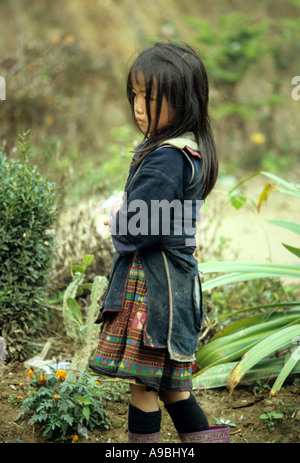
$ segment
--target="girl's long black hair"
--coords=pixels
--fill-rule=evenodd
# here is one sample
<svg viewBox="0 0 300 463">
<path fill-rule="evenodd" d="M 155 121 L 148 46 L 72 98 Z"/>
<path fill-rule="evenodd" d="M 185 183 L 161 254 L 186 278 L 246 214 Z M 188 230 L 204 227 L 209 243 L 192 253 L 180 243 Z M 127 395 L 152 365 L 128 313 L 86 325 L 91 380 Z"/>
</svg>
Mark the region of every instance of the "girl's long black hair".
<svg viewBox="0 0 300 463">
<path fill-rule="evenodd" d="M 150 106 L 150 100 L 155 84 L 156 92 L 156 116 L 152 133 L 145 133 L 145 139 L 150 139 L 139 151 L 139 156 L 135 162 L 139 162 L 160 144 L 167 139 L 181 136 L 187 132 L 193 133 L 202 156 L 202 192 L 204 199 L 213 188 L 217 179 L 218 171 L 218 158 L 208 113 L 209 89 L 207 74 L 204 65 L 201 60 L 192 48 L 186 44 L 176 43 L 156 43 L 155 45 L 142 51 L 129 70 L 127 80 L 127 95 L 131 108 L 134 125 L 140 130 L 134 115 L 134 99 L 132 83 L 132 76 L 138 83 L 138 76 L 141 72 L 145 80 L 146 92 L 146 104 L 149 128 L 151 123 Z M 172 123 L 159 134 L 157 128 L 161 109 L 162 101 L 164 94 L 173 112 Z"/>
</svg>

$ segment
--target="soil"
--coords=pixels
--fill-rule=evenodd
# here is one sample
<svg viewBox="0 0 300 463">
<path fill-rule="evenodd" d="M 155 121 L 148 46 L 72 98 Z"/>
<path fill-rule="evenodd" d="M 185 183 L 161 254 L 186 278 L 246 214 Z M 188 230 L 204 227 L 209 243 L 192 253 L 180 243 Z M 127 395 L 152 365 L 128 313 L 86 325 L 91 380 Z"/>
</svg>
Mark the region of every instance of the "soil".
<svg viewBox="0 0 300 463">
<path fill-rule="evenodd" d="M 197 398 L 207 415 L 211 425 L 216 424 L 215 419 L 229 420 L 232 443 L 295 443 L 300 442 L 300 419 L 299 396 L 299 385 L 291 383 L 282 388 L 276 397 L 270 398 L 268 387 L 237 387 L 232 398 L 229 402 L 227 389 L 218 389 L 194 391 Z M 19 409 L 9 401 L 9 396 L 22 394 L 20 383 L 26 383 L 29 379 L 28 370 L 23 363 L 16 362 L 6 365 L 0 377 L 0 443 L 29 443 L 42 444 L 51 442 L 42 435 L 42 430 L 39 426 L 28 425 L 26 420 L 15 421 Z M 125 390 L 121 395 L 118 402 L 107 402 L 105 406 L 111 422 L 111 426 L 109 430 L 97 429 L 88 432 L 88 439 L 80 436 L 78 443 L 127 443 L 127 412 L 130 394 Z M 162 405 L 162 427 L 160 443 L 170 444 L 180 442 L 171 420 Z M 274 410 L 283 413 L 284 417 L 271 423 L 261 419 L 260 415 Z"/>
</svg>

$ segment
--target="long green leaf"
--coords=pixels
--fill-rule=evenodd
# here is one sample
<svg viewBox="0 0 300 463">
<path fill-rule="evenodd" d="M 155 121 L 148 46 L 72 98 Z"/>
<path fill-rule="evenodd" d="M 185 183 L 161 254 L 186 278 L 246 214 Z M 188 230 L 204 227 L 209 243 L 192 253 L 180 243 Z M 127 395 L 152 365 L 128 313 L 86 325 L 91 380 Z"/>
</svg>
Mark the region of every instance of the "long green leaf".
<svg viewBox="0 0 300 463">
<path fill-rule="evenodd" d="M 66 302 L 68 307 L 78 323 L 78 324 L 82 325 L 82 315 L 79 307 L 77 302 L 74 298 L 70 297 L 69 297 Z"/>
<path fill-rule="evenodd" d="M 238 362 L 230 362 L 228 363 L 219 365 L 202 370 L 193 375 L 192 381 L 193 383 L 193 389 L 210 389 L 222 387 L 225 387 L 230 373 L 237 366 Z M 277 377 L 284 366 L 284 358 L 270 358 L 261 360 L 248 371 L 245 374 L 241 379 L 240 384 L 243 385 L 247 385 L 254 384 L 256 381 L 266 379 Z M 292 371 L 293 374 L 300 374 L 300 361 L 294 367 Z"/>
<path fill-rule="evenodd" d="M 256 314 L 258 315 L 254 315 L 247 317 L 245 317 L 232 323 L 224 328 L 223 328 L 210 338 L 210 339 L 207 345 L 208 345 L 212 342 L 221 337 L 227 336 L 234 333 L 235 332 L 260 323 L 264 320 L 264 314 Z"/>
<path fill-rule="evenodd" d="M 218 333 L 204 346 L 198 349 L 196 353 L 196 362 L 197 366 L 203 369 L 215 365 L 232 361 L 237 360 L 251 348 L 256 344 L 266 337 L 274 333 L 280 335 L 280 331 L 291 325 L 300 323 L 300 314 L 298 308 L 289 310 L 288 316 L 281 312 L 274 312 L 267 321 L 263 321 L 264 315 L 250 317 L 240 320 L 229 326 L 227 330 L 224 330 Z"/>
<path fill-rule="evenodd" d="M 256 173 L 241 181 L 233 188 L 231 189 L 229 193 L 231 193 L 238 188 L 243 184 L 254 178 L 259 175 L 263 175 L 269 178 L 275 182 L 278 186 L 278 184 L 286 188 L 286 190 L 282 190 L 282 192 L 294 194 L 299 192 L 300 194 L 300 184 L 294 184 L 283 179 L 271 173 L 263 171 L 259 171 L 261 172 Z"/>
<path fill-rule="evenodd" d="M 290 252 L 300 258 L 300 248 L 293 247 L 284 243 L 281 244 Z"/>
<path fill-rule="evenodd" d="M 283 179 L 279 177 L 274 174 L 268 172 L 262 171 L 261 170 L 260 174 L 264 175 L 276 182 L 276 183 L 281 185 L 288 189 L 289 190 L 295 191 L 299 191 L 300 193 L 300 184 L 294 184 Z M 251 178 L 250 176 L 249 179 Z"/>
<path fill-rule="evenodd" d="M 240 340 L 230 345 L 223 348 L 218 349 L 217 353 L 210 353 L 210 355 L 207 355 L 205 359 L 199 362 L 197 358 L 196 364 L 201 368 L 206 368 L 221 364 L 238 360 L 247 352 L 254 346 L 258 343 L 263 339 L 263 335 L 257 335 L 245 340 Z M 273 331 L 270 333 L 274 333 L 274 329 Z"/>
<path fill-rule="evenodd" d="M 80 273 L 76 273 L 73 278 L 73 279 L 66 289 L 64 294 L 63 305 L 63 316 L 66 332 L 69 337 L 73 339 L 77 339 L 78 335 L 78 328 L 77 324 L 74 324 L 70 317 L 70 310 L 68 307 L 67 302 L 68 298 L 75 298 L 78 289 L 84 280 L 84 274 Z"/>
<path fill-rule="evenodd" d="M 273 396 L 278 392 L 289 374 L 293 371 L 296 365 L 299 361 L 300 359 L 296 356 L 290 355 L 288 359 L 284 364 L 270 392 L 270 395 Z"/>
<path fill-rule="evenodd" d="M 198 367 L 202 368 L 232 361 L 239 359 L 254 346 L 259 343 L 265 338 L 276 333 L 279 336 L 282 330 L 287 327 L 265 326 L 256 331 L 250 329 L 240 330 L 246 333 L 241 336 L 234 336 L 241 333 L 234 333 L 234 335 L 227 336 L 215 340 L 205 346 L 196 353 L 196 363 Z"/>
<path fill-rule="evenodd" d="M 233 317 L 242 313 L 250 311 L 254 311 L 259 310 L 263 308 L 265 309 L 272 308 L 286 307 L 296 306 L 296 311 L 298 305 L 300 311 L 300 301 L 284 302 L 279 302 L 275 301 L 277 302 L 266 304 L 262 304 L 245 308 L 246 309 L 239 309 L 230 313 L 217 318 L 217 319 L 213 321 L 208 323 L 208 326 L 215 323 L 215 322 L 219 322 L 224 319 Z M 292 309 L 287 309 L 292 311 L 294 310 Z"/>
<path fill-rule="evenodd" d="M 279 329 L 295 321 L 299 320 L 300 316 L 298 311 L 290 313 L 286 315 L 281 314 L 281 316 L 274 314 L 274 316 L 267 321 L 258 323 L 257 317 L 254 317 L 253 323 L 251 323 L 249 327 L 247 320 L 244 324 L 243 320 L 241 326 L 237 321 L 237 326 L 239 329 L 230 334 L 225 333 L 217 335 L 206 344 L 202 349 L 202 351 L 209 350 L 213 350 L 217 347 L 225 343 L 228 345 L 235 341 L 240 339 L 244 339 L 251 335 L 264 333 L 273 329 Z M 226 338 L 224 341 L 224 336 Z"/>
<path fill-rule="evenodd" d="M 299 278 L 299 273 L 280 274 L 274 273 L 275 274 L 268 273 L 270 274 L 260 273 L 241 273 L 239 274 L 232 274 L 220 276 L 207 281 L 203 282 L 202 287 L 203 292 L 205 292 L 216 287 L 221 287 L 219 286 L 247 281 L 255 279 L 264 279 L 273 277 L 274 278 L 284 277 Z"/>
<path fill-rule="evenodd" d="M 300 277 L 300 265 L 281 264 L 273 263 L 249 262 L 228 261 L 224 261 L 218 262 L 208 262 L 199 264 L 199 270 L 204 273 L 222 273 L 229 272 L 254 273 L 252 272 L 269 275 L 270 273 L 279 275 L 287 275 Z"/>
<path fill-rule="evenodd" d="M 226 386 L 227 379 L 230 373 L 237 364 L 239 362 L 228 362 L 228 363 L 217 365 L 195 374 L 192 379 L 193 389 L 208 389 L 222 387 Z"/>
<path fill-rule="evenodd" d="M 300 192 L 296 191 L 287 190 L 279 188 L 279 192 L 286 194 L 290 196 L 297 197 L 295 198 L 300 199 Z"/>
<path fill-rule="evenodd" d="M 229 396 L 231 396 L 234 389 L 239 383 L 244 374 L 262 359 L 268 357 L 272 353 L 289 345 L 296 336 L 300 336 L 300 324 L 287 327 L 269 336 L 261 341 L 253 347 L 244 355 L 242 359 L 230 374 L 228 378 L 227 385 L 229 392 Z"/>
<path fill-rule="evenodd" d="M 243 184 L 259 175 L 261 175 L 261 172 L 258 172 L 245 179 L 241 181 L 233 188 L 229 191 L 229 195 L 231 195 L 233 191 L 237 189 L 237 188 Z"/>
<path fill-rule="evenodd" d="M 294 309 L 290 309 L 286 315 L 282 310 L 280 311 L 277 310 L 268 316 L 268 314 L 264 313 L 247 317 L 245 317 L 232 323 L 217 333 L 211 338 L 209 342 L 211 342 L 221 337 L 226 336 L 244 328 L 259 324 L 276 319 L 280 320 L 279 326 L 280 325 L 282 326 L 294 320 L 300 318 L 300 306 L 298 309 L 297 307 Z"/>
<path fill-rule="evenodd" d="M 300 225 L 294 222 L 289 221 L 277 220 L 266 220 L 268 223 L 281 227 L 300 235 Z"/>
<path fill-rule="evenodd" d="M 199 264 L 199 270 L 203 273 L 218 273 L 234 272 L 232 273 L 226 274 L 203 282 L 202 287 L 203 291 L 224 285 L 261 278 L 276 278 L 285 277 L 300 278 L 300 265 L 278 264 L 243 262 L 209 262 L 207 263 Z"/>
</svg>

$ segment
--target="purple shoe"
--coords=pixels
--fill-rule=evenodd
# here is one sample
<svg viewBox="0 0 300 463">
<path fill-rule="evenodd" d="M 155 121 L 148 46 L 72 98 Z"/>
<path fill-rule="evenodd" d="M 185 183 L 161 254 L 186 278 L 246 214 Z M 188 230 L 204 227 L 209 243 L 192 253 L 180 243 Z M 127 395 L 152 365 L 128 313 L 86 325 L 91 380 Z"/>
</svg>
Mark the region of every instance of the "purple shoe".
<svg viewBox="0 0 300 463">
<path fill-rule="evenodd" d="M 208 430 L 199 432 L 194 432 L 190 433 L 180 434 L 179 435 L 181 442 L 188 443 L 230 443 L 230 436 L 229 427 L 223 425 L 221 426 L 211 426 Z"/>
<path fill-rule="evenodd" d="M 160 434 L 160 432 L 153 433 L 149 434 L 139 434 L 133 433 L 129 431 L 128 434 L 128 443 L 155 443 L 159 442 Z"/>
</svg>

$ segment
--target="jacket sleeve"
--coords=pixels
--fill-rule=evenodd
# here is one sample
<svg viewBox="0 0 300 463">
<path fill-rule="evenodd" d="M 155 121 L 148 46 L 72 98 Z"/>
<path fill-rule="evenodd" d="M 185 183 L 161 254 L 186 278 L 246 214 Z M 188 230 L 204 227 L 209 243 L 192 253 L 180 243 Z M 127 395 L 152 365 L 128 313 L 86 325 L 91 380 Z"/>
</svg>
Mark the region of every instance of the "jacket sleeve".
<svg viewBox="0 0 300 463">
<path fill-rule="evenodd" d="M 184 157 L 178 149 L 168 147 L 157 150 L 148 155 L 144 164 L 132 184 L 129 191 L 125 192 L 123 205 L 114 217 L 112 224 L 112 238 L 117 252 L 122 255 L 144 247 L 153 246 L 164 238 L 174 234 L 174 219 L 181 216 L 183 193 L 186 179 L 191 173 L 184 170 L 185 166 Z"/>
</svg>

